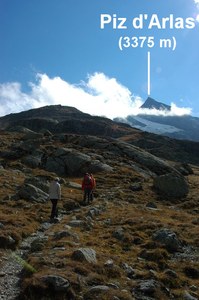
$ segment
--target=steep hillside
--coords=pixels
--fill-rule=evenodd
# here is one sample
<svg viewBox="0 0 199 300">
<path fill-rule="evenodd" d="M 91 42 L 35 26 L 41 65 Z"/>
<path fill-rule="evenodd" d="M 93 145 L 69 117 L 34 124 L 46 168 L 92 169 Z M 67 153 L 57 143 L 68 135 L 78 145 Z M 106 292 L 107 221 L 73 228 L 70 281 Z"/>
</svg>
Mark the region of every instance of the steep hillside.
<svg viewBox="0 0 199 300">
<path fill-rule="evenodd" d="M 119 140 L 106 136 L 100 136 L 63 133 L 1 131 L 0 156 L 0 208 L 1 212 L 0 227 L 0 282 L 2 299 L 45 299 L 109 300 L 199 299 L 199 247 L 198 230 L 199 224 L 198 213 L 199 167 L 159 158 L 140 148 L 125 141 L 127 137 L 139 143 L 140 132 L 132 130 L 131 135 L 127 134 Z M 48 199 L 49 180 L 58 174 L 62 189 L 62 199 L 59 204 L 59 216 L 53 223 L 49 220 L 51 205 Z M 84 172 L 92 172 L 96 179 L 97 185 L 92 203 L 86 206 L 82 202 L 81 180 Z"/>
</svg>

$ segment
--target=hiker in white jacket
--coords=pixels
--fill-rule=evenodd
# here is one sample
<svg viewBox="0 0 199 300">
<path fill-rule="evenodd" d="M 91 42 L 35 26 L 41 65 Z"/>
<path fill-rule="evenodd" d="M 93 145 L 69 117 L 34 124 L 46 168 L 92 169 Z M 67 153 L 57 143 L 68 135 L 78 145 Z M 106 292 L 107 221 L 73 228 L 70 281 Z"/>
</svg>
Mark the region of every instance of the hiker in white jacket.
<svg viewBox="0 0 199 300">
<path fill-rule="evenodd" d="M 50 218 L 53 219 L 58 216 L 57 207 L 58 200 L 62 199 L 61 198 L 61 187 L 59 182 L 59 178 L 54 178 L 51 182 L 49 188 L 49 199 L 51 200 L 52 204 L 51 214 Z"/>
</svg>

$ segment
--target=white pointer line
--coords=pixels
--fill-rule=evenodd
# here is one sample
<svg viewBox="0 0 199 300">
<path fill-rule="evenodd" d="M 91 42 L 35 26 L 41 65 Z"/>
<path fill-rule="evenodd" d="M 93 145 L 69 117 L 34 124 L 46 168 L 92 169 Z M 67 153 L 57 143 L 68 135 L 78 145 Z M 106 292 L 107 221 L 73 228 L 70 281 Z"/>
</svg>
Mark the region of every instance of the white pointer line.
<svg viewBox="0 0 199 300">
<path fill-rule="evenodd" d="M 148 50 L 148 65 L 147 63 L 148 67 L 148 96 L 150 96 L 150 53 Z"/>
</svg>

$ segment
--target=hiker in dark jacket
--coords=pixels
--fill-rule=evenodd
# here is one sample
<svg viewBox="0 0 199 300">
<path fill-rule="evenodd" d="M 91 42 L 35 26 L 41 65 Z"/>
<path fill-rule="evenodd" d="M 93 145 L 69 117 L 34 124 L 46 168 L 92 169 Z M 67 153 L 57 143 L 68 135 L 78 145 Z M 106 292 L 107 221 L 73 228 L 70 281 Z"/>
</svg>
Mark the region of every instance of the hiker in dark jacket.
<svg viewBox="0 0 199 300">
<path fill-rule="evenodd" d="M 93 181 L 90 175 L 88 174 L 90 173 L 86 173 L 84 176 L 83 180 L 82 181 L 82 189 L 84 192 L 83 203 L 88 204 L 91 202 L 91 195 L 93 187 Z"/>
</svg>

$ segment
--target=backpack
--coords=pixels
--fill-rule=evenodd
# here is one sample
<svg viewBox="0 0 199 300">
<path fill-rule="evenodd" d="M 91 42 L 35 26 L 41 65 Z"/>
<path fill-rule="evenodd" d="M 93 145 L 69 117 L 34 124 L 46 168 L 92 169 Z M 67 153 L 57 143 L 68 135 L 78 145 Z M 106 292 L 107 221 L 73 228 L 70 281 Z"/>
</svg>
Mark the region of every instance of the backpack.
<svg viewBox="0 0 199 300">
<path fill-rule="evenodd" d="M 84 178 L 84 182 L 86 186 L 88 186 L 92 184 L 92 180 L 90 175 L 86 175 Z"/>
</svg>

